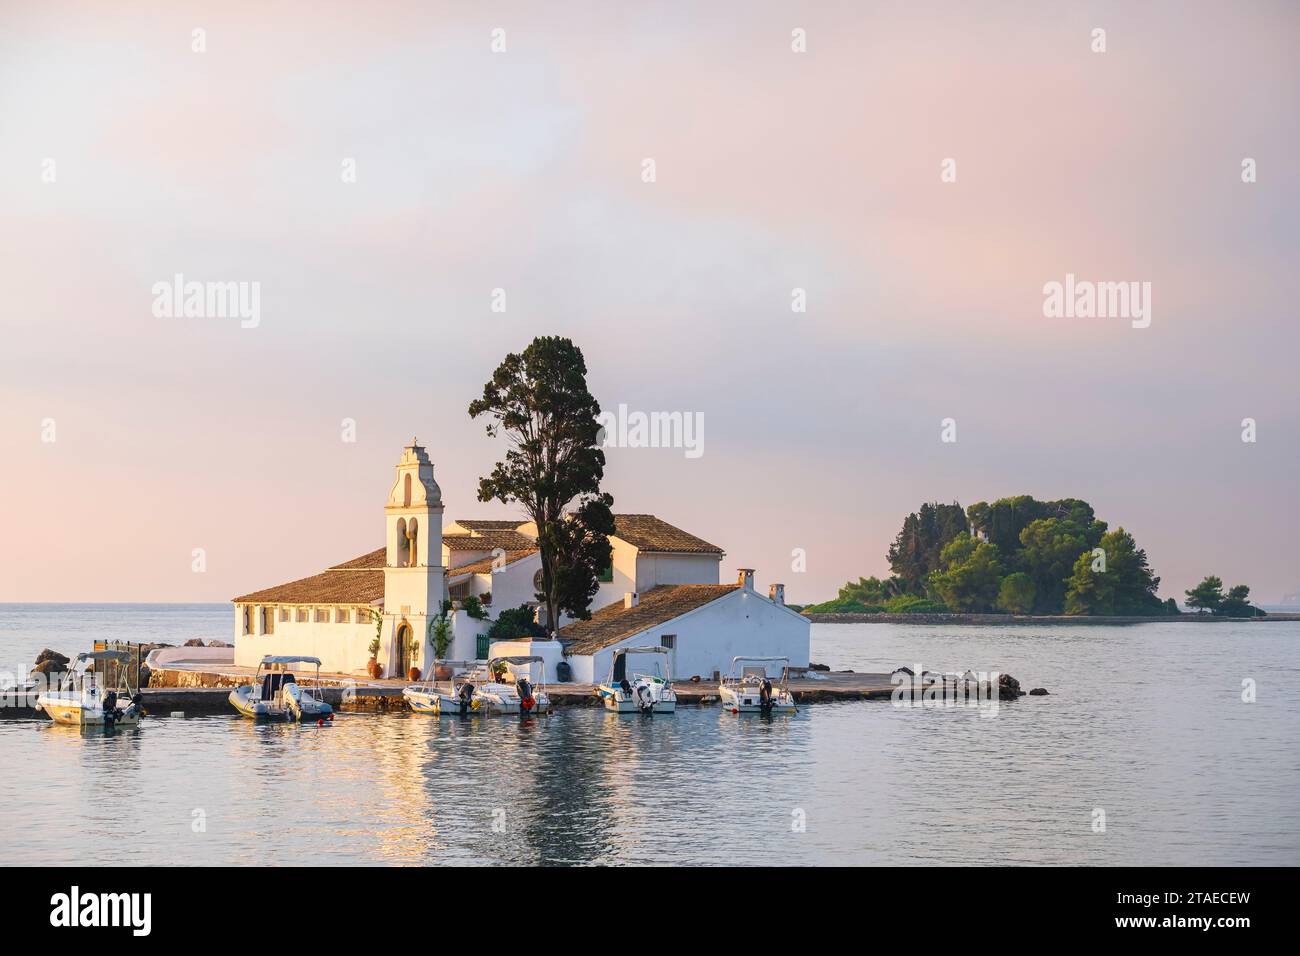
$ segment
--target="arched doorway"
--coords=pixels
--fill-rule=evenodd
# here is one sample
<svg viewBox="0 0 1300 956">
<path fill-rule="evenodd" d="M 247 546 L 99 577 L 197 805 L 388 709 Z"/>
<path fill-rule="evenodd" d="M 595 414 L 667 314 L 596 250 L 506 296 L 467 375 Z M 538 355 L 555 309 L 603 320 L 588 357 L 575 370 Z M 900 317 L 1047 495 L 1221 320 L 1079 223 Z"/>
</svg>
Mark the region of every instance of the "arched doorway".
<svg viewBox="0 0 1300 956">
<path fill-rule="evenodd" d="M 403 622 L 398 628 L 396 635 L 396 645 L 394 660 L 394 666 L 389 676 L 404 680 L 412 664 L 410 657 L 410 647 L 412 636 L 412 630 L 408 623 Z"/>
</svg>

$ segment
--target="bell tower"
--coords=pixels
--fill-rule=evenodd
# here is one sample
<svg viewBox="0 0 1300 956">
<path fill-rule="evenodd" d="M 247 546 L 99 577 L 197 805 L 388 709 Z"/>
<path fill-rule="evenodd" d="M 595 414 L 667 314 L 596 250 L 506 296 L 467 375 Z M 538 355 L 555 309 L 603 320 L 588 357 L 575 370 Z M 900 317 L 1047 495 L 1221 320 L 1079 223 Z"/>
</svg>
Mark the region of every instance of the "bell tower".
<svg viewBox="0 0 1300 956">
<path fill-rule="evenodd" d="M 440 490 L 434 478 L 434 468 L 424 448 L 414 439 L 405 449 L 396 467 L 397 476 L 385 507 L 386 537 L 385 614 L 414 618 L 438 615 L 444 595 L 444 570 L 442 566 L 442 526 L 443 506 Z"/>
</svg>

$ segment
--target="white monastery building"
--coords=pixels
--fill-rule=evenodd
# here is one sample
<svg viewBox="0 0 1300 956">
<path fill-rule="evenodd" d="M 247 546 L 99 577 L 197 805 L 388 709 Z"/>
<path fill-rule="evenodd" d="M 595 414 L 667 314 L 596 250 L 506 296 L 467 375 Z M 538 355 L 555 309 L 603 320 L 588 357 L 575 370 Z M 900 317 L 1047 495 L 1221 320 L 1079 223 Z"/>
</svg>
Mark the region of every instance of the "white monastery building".
<svg viewBox="0 0 1300 956">
<path fill-rule="evenodd" d="M 234 598 L 235 663 L 253 667 L 267 654 L 319 656 L 324 672 L 365 674 L 372 642 L 378 637 L 378 660 L 386 677 L 404 677 L 412 666 L 427 670 L 433 659 L 432 627 L 449 599 L 452 640 L 448 660 L 483 660 L 495 654 L 539 654 L 547 659 L 547 680 L 556 680 L 556 664 L 567 661 L 574 682 L 599 682 L 607 676 L 612 651 L 619 646 L 661 645 L 670 649 L 671 675 L 680 679 L 729 672 L 733 655 L 786 656 L 795 668 L 809 664 L 810 621 L 785 606 L 783 584 L 773 584 L 766 596 L 754 592 L 752 569 L 741 569 L 735 584 L 719 583 L 722 549 L 648 514 L 615 515 L 611 565 L 601 577 L 589 621 L 562 621 L 557 641 L 518 637 L 489 648 L 486 633 L 502 610 L 535 605 L 541 567 L 535 527 L 527 521 L 457 520 L 443 526 L 443 500 L 428 453 L 414 441 L 404 449 L 385 507 L 385 547 L 331 567 L 320 574 Z M 486 615 L 470 616 L 476 596 Z"/>
</svg>

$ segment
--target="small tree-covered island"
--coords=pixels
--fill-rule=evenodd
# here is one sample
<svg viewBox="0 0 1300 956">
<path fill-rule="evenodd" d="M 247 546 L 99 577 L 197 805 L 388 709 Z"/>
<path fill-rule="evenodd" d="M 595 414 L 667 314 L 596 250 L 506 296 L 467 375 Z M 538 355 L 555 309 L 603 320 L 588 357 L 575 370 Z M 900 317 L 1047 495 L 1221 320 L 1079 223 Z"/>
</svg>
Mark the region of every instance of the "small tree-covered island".
<svg viewBox="0 0 1300 956">
<path fill-rule="evenodd" d="M 1160 578 L 1153 573 L 1145 552 L 1122 526 L 1111 531 L 1086 500 L 1070 498 L 1045 502 L 1025 494 L 971 505 L 926 503 L 907 517 L 886 554 L 892 574 L 885 580 L 872 576 L 845 583 L 833 601 L 802 608 L 805 614 L 838 614 L 1002 613 L 1011 615 L 1160 617 L 1182 614 L 1175 599 L 1158 597 Z M 1264 616 L 1264 612 L 1248 603 L 1249 586 L 1237 585 L 1224 594 L 1221 578 L 1210 576 L 1186 594 L 1187 607 L 1222 617 Z"/>
</svg>

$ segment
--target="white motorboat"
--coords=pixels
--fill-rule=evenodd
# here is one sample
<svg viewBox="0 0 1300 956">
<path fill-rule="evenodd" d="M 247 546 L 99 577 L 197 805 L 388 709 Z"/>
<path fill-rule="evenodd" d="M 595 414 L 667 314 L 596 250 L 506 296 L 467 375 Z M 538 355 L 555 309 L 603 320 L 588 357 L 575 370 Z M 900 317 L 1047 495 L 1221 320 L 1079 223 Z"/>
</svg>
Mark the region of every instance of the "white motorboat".
<svg viewBox="0 0 1300 956">
<path fill-rule="evenodd" d="M 756 713 L 767 715 L 777 713 L 795 713 L 796 706 L 788 685 L 789 659 L 785 657 L 750 657 L 738 656 L 733 658 L 731 674 L 721 680 L 719 691 L 720 700 L 724 710 L 733 714 Z M 782 663 L 781 675 L 775 685 L 767 673 L 767 663 Z"/>
<path fill-rule="evenodd" d="M 638 713 L 647 714 L 674 713 L 678 694 L 673 690 L 669 668 L 670 650 L 661 646 L 618 648 L 612 654 L 610 672 L 606 682 L 598 686 L 595 692 L 602 699 L 606 709 L 618 713 Z M 628 671 L 628 657 L 635 655 L 651 655 L 662 660 L 655 660 L 654 672 Z"/>
<path fill-rule="evenodd" d="M 255 673 L 253 683 L 236 688 L 229 695 L 230 702 L 242 715 L 255 719 L 311 721 L 332 721 L 334 716 L 333 708 L 324 701 L 319 678 L 320 661 L 317 657 L 268 655 L 263 657 Z M 311 688 L 299 684 L 294 673 L 288 668 L 295 664 L 307 664 L 315 666 L 315 677 Z"/>
<path fill-rule="evenodd" d="M 129 683 L 129 654 L 122 649 L 78 653 L 74 666 L 60 680 L 58 689 L 42 693 L 37 697 L 36 709 L 45 713 L 57 724 L 108 728 L 137 726 L 143 714 L 142 699 L 137 688 L 132 689 Z M 115 681 L 109 677 L 115 669 L 118 675 Z"/>
<path fill-rule="evenodd" d="M 552 710 L 545 688 L 545 661 L 540 655 L 499 657 L 488 660 L 486 680 L 475 687 L 475 697 L 482 702 L 480 706 L 487 714 L 548 715 Z M 526 669 L 519 673 L 513 673 L 506 669 Z M 534 680 L 534 669 L 540 675 Z"/>
<path fill-rule="evenodd" d="M 485 701 L 477 692 L 477 684 L 482 682 L 482 674 L 464 673 L 443 681 L 433 680 L 414 683 L 403 689 L 403 696 L 414 712 L 442 716 L 468 716 L 486 713 Z M 454 667 L 467 667 L 467 662 L 439 661 L 434 663 Z"/>
</svg>

